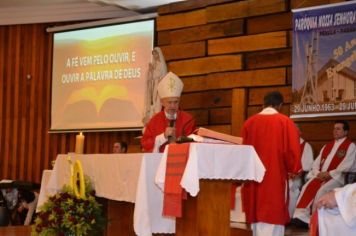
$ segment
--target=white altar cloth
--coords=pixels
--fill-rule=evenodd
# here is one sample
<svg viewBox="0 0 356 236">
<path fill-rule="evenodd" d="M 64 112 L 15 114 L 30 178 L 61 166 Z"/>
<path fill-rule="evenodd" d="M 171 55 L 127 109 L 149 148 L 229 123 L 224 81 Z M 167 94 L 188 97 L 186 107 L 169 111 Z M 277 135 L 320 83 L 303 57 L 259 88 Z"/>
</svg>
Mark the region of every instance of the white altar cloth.
<svg viewBox="0 0 356 236">
<path fill-rule="evenodd" d="M 36 210 L 36 212 L 38 212 L 41 206 L 47 201 L 48 197 L 55 194 L 56 192 L 57 191 L 52 191 L 52 192 L 48 189 L 47 188 L 48 183 L 52 173 L 52 170 L 44 170 L 42 174 L 41 184 L 39 197 L 38 200 Z"/>
<path fill-rule="evenodd" d="M 161 154 L 137 153 L 135 154 L 88 154 L 84 155 L 76 154 L 70 154 L 72 161 L 81 160 L 84 172 L 92 180 L 97 196 L 119 201 L 135 202 L 134 223 L 134 229 L 137 235 L 142 236 L 148 236 L 154 233 L 175 233 L 175 218 L 162 217 L 163 201 L 163 192 L 155 183 L 155 178 L 160 187 L 164 186 L 165 168 L 167 153 Z M 252 146 L 240 145 L 218 144 L 192 143 L 190 146 L 190 152 L 187 164 L 181 183 L 182 187 L 186 189 L 192 196 L 196 196 L 199 191 L 199 179 L 254 180 L 260 182 L 263 178 L 265 169 L 257 154 Z M 69 184 L 70 168 L 67 158 L 68 155 L 58 155 L 50 178 L 46 187 L 47 191 L 55 192 L 60 190 L 64 184 Z"/>
<path fill-rule="evenodd" d="M 139 179 L 137 189 L 136 200 L 134 212 L 134 229 L 136 234 L 140 236 L 149 236 L 153 233 L 175 233 L 175 219 L 171 217 L 162 217 L 163 203 L 163 193 L 159 187 L 155 185 L 154 181 L 158 166 L 161 160 L 162 153 L 154 153 L 152 154 L 145 154 L 142 161 Z"/>
<path fill-rule="evenodd" d="M 253 147 L 249 145 L 214 144 L 200 143 L 191 143 L 190 148 L 188 161 L 181 181 L 181 185 L 192 197 L 197 196 L 199 189 L 199 179 L 214 179 L 237 180 L 253 180 L 259 182 L 261 182 L 264 176 L 265 168 Z M 155 181 L 163 190 L 165 178 L 167 154 L 167 147 L 164 153 L 156 175 Z"/>
<path fill-rule="evenodd" d="M 155 175 L 163 153 L 157 153 L 115 154 L 93 154 L 81 155 L 69 153 L 73 163 L 76 160 L 81 160 L 83 168 L 84 174 L 90 177 L 93 183 L 97 196 L 119 201 L 136 202 L 134 216 L 134 225 L 136 233 L 141 236 L 143 235 L 160 232 L 171 233 L 175 233 L 175 219 L 162 217 L 163 201 L 163 193 L 154 183 Z M 60 190 L 64 184 L 68 184 L 70 177 L 70 166 L 67 159 L 68 155 L 58 155 L 47 185 L 41 189 L 40 196 L 50 191 L 54 193 Z"/>
<path fill-rule="evenodd" d="M 118 201 L 135 202 L 136 194 L 136 190 L 143 153 L 127 154 L 85 154 L 87 155 L 71 153 L 67 155 L 62 154 L 58 155 L 50 178 L 47 187 L 47 191 L 58 191 L 62 188 L 64 184 L 69 184 L 70 174 L 70 165 L 67 159 L 68 155 L 71 157 L 73 164 L 75 160 L 80 160 L 82 164 L 83 170 L 85 175 L 89 176 L 93 184 L 94 189 L 96 193 L 96 196 Z"/>
<path fill-rule="evenodd" d="M 215 179 L 238 180 L 254 180 L 261 183 L 265 172 L 265 169 L 257 154 L 252 146 L 244 145 L 216 144 L 196 143 L 191 143 L 188 161 L 181 182 L 181 186 L 192 196 L 196 196 L 199 191 L 199 179 Z M 154 186 L 151 179 L 154 178 L 152 171 L 159 160 L 146 159 L 143 162 L 140 175 L 140 183 L 143 184 L 137 194 L 135 209 L 134 228 L 137 235 L 142 236 L 149 236 L 153 233 L 175 233 L 175 218 L 162 217 L 163 201 L 163 192 L 156 189 L 158 185 L 162 190 L 164 186 L 167 152 L 167 147 L 160 161 L 155 180 L 156 186 Z M 142 183 L 141 178 L 149 182 L 147 183 Z M 149 173 L 144 173 L 145 170 L 149 170 Z M 148 189 L 142 189 L 145 185 Z"/>
</svg>

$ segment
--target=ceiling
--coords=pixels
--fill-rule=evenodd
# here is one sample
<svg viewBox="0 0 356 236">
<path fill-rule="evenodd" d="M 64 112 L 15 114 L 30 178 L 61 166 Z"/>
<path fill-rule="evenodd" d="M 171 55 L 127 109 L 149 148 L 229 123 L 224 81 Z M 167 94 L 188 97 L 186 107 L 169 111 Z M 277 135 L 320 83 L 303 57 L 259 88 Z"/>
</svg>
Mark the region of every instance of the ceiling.
<svg viewBox="0 0 356 236">
<path fill-rule="evenodd" d="M 76 21 L 100 19 L 119 18 L 137 16 L 147 13 L 155 12 L 157 7 L 163 5 L 173 2 L 181 1 L 183 0 L 0 0 L 0 25 L 29 24 L 37 23 L 54 22 Z"/>
</svg>

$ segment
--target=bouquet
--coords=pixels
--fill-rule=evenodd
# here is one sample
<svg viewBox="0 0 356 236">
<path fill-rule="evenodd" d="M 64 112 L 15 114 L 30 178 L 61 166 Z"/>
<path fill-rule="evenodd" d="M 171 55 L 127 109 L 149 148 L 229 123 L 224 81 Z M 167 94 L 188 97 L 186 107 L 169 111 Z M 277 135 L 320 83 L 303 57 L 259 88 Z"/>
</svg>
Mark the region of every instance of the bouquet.
<svg viewBox="0 0 356 236">
<path fill-rule="evenodd" d="M 61 191 L 53 196 L 49 197 L 48 201 L 41 207 L 35 220 L 35 223 L 32 227 L 32 235 L 44 236 L 55 235 L 61 235 L 65 236 L 70 235 L 76 236 L 81 235 L 81 236 L 88 235 L 100 235 L 106 224 L 106 220 L 104 216 L 100 204 L 95 200 L 94 191 L 90 191 L 90 187 L 86 187 L 85 196 L 84 198 L 78 198 L 74 193 L 71 187 L 65 185 Z M 90 185 L 86 183 L 85 186 Z"/>
</svg>

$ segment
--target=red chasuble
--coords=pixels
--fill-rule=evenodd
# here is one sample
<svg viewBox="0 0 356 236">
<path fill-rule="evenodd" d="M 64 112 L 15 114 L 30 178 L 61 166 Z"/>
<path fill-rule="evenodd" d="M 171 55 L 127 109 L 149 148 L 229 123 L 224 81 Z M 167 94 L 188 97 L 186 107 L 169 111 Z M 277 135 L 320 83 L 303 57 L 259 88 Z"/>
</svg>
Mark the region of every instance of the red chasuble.
<svg viewBox="0 0 356 236">
<path fill-rule="evenodd" d="M 141 140 L 141 145 L 145 152 L 152 152 L 153 150 L 156 136 L 162 134 L 169 125 L 169 121 L 166 117 L 163 110 L 152 117 L 145 129 L 145 131 Z M 176 133 L 176 137 L 183 135 L 188 135 L 192 133 L 196 129 L 195 120 L 190 114 L 183 111 L 178 111 L 177 116 L 175 123 Z M 163 144 L 160 148 L 160 152 L 163 152 L 166 144 Z"/>
<path fill-rule="evenodd" d="M 243 127 L 242 134 L 244 144 L 254 146 L 255 149 L 266 169 L 266 172 L 263 181 L 259 183 L 251 181 L 244 184 L 242 190 L 242 200 L 247 222 L 252 223 L 262 222 L 272 224 L 284 225 L 290 220 L 289 216 L 287 200 L 285 195 L 287 190 L 288 173 L 297 173 L 301 168 L 301 156 L 299 138 L 299 134 L 293 121 L 283 114 L 275 113 L 277 114 L 258 114 L 253 116 L 246 121 Z"/>
</svg>

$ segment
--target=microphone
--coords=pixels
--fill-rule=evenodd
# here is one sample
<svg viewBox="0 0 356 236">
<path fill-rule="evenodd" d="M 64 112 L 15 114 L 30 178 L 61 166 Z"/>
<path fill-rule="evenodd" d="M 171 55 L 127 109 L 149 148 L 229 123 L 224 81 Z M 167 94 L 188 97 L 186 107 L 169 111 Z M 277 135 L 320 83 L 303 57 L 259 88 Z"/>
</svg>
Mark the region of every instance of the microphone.
<svg viewBox="0 0 356 236">
<path fill-rule="evenodd" d="M 174 143 L 176 138 L 174 137 L 176 136 L 170 135 L 166 138 L 168 139 L 168 143 Z M 169 127 L 174 127 L 175 125 L 176 120 L 174 119 L 170 119 L 169 122 Z"/>
<path fill-rule="evenodd" d="M 175 123 L 175 121 L 176 120 L 172 119 L 170 120 L 169 121 L 169 127 L 174 127 Z"/>
</svg>

